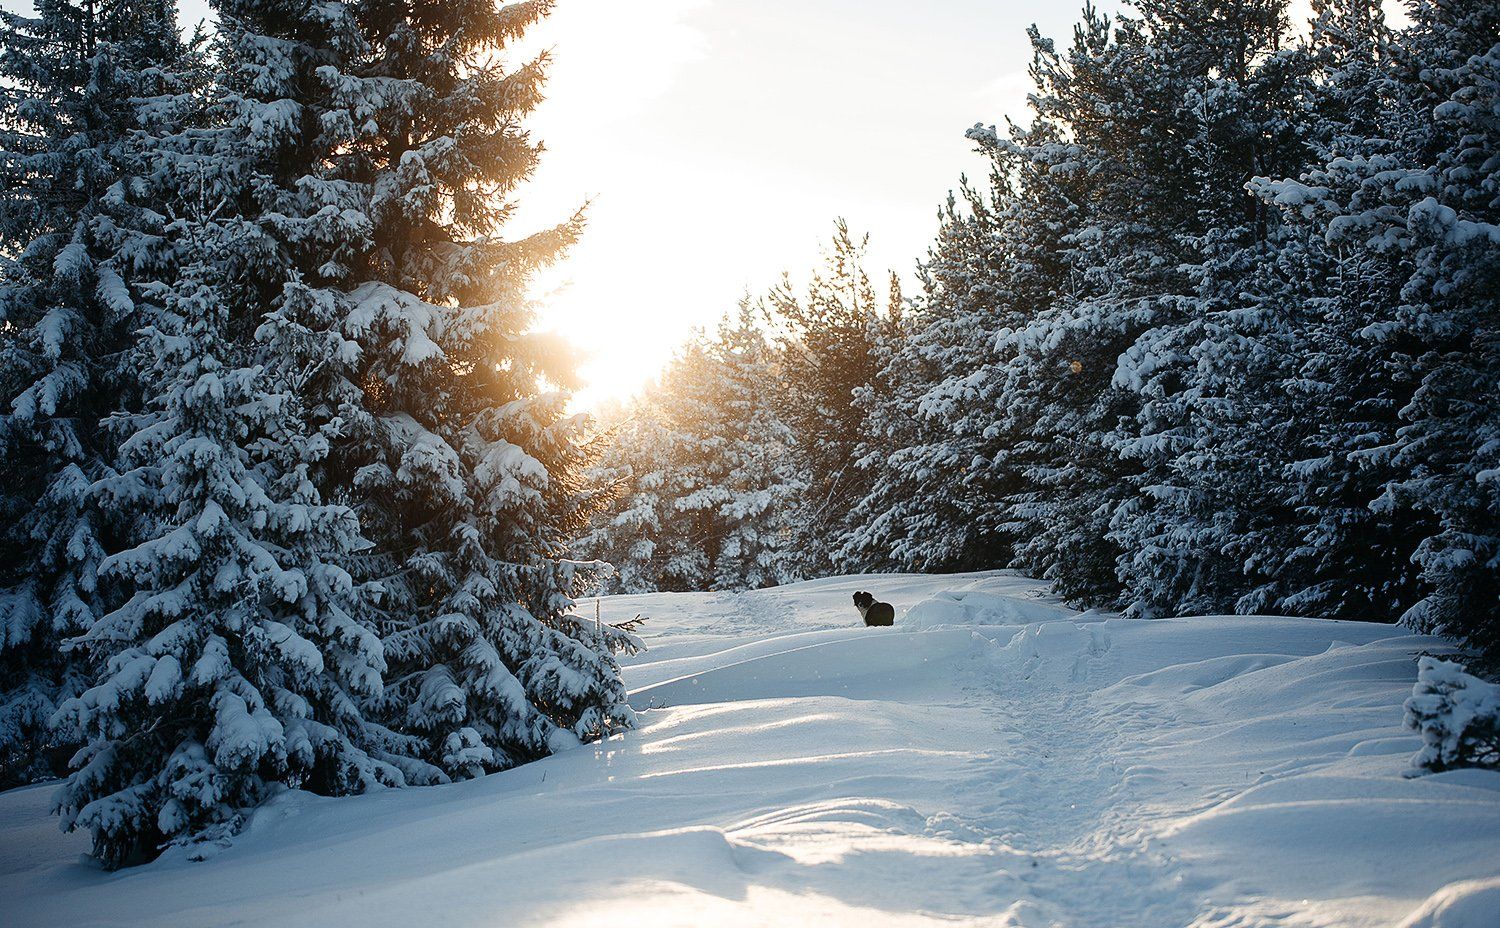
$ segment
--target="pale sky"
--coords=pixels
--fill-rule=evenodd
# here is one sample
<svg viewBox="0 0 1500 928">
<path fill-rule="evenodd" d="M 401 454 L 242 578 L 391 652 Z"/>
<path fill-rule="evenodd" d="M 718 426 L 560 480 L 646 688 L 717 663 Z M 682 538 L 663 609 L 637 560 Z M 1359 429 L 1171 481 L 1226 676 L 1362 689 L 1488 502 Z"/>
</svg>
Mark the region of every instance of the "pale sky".
<svg viewBox="0 0 1500 928">
<path fill-rule="evenodd" d="M 976 121 L 991 123 L 1024 109 L 1029 51 L 1024 29 L 1036 19 L 1047 33 L 1069 38 L 1077 10 L 1072 2 L 1046 5 L 1009 0 L 760 0 L 565 0 L 536 37 L 556 53 L 548 100 L 532 124 L 549 149 L 531 189 L 522 195 L 523 223 L 548 220 L 591 197 L 590 227 L 567 263 L 538 285 L 547 305 L 543 326 L 566 332 L 586 355 L 579 406 L 630 393 L 655 373 L 694 326 L 709 326 L 747 291 L 759 294 L 787 270 L 800 277 L 814 265 L 838 215 L 871 236 L 872 273 L 890 267 L 907 277 L 936 232 L 936 210 L 964 171 L 982 177 L 986 167 L 963 134 Z"/>
<path fill-rule="evenodd" d="M 746 292 L 761 293 L 786 269 L 800 277 L 814 265 L 838 215 L 871 236 L 871 275 L 894 268 L 908 281 L 936 231 L 936 210 L 964 172 L 981 179 L 986 166 L 963 135 L 974 122 L 995 123 L 1024 112 L 1030 56 L 1024 29 L 1033 21 L 1065 47 L 1082 0 L 1041 3 L 1012 0 L 563 0 L 527 44 L 555 52 L 547 101 L 531 123 L 547 147 L 538 176 L 519 196 L 522 209 L 511 235 L 555 222 L 592 199 L 588 231 L 565 263 L 538 282 L 535 292 L 545 306 L 540 326 L 567 334 L 583 354 L 581 407 L 628 395 L 654 374 L 696 326 L 710 326 Z M 206 0 L 182 0 L 182 14 L 189 23 L 207 15 Z"/>
</svg>

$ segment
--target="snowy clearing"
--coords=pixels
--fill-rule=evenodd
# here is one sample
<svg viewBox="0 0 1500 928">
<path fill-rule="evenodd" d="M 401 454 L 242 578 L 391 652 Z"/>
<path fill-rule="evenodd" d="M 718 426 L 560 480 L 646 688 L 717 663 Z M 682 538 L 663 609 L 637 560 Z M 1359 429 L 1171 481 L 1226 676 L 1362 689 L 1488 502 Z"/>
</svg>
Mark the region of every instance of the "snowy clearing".
<svg viewBox="0 0 1500 928">
<path fill-rule="evenodd" d="M 745 594 L 656 594 L 603 599 L 605 621 L 646 614 L 649 651 L 627 662 L 633 705 L 645 711 L 638 731 L 483 780 L 337 800 L 290 793 L 257 814 L 248 831 L 208 863 L 189 863 L 178 850 L 145 867 L 107 874 L 80 861 L 87 839 L 59 834 L 47 811 L 54 785 L 0 793 L 0 902 L 5 926 L 405 926 L 850 924 L 1246 928 L 1257 925 L 1494 928 L 1500 908 L 1500 773 L 1462 771 L 1413 779 L 1403 777 L 1419 740 L 1400 724 L 1420 651 L 1444 652 L 1442 643 L 1385 625 L 1261 617 L 1212 617 L 1143 621 L 1074 612 L 1047 597 L 1043 583 L 996 572 L 945 576 L 892 575 L 835 578 Z M 862 628 L 849 596 L 860 588 L 896 605 L 895 629 Z"/>
</svg>

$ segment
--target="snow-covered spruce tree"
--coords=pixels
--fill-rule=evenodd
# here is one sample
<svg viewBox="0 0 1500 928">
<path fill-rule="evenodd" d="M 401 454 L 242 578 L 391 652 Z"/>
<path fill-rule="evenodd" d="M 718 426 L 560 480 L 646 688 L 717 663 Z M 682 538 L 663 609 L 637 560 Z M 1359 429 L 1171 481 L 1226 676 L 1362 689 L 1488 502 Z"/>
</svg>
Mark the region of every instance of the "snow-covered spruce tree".
<svg viewBox="0 0 1500 928">
<path fill-rule="evenodd" d="M 315 480 L 329 496 L 354 506 L 371 547 L 353 562 L 356 578 L 379 586 L 378 618 L 389 668 L 378 710 L 409 780 L 424 782 L 502 769 L 618 728 L 631 718 L 611 649 L 631 646 L 629 638 L 569 615 L 579 570 L 561 541 L 577 528 L 584 419 L 566 413 L 567 389 L 573 382 L 571 354 L 558 340 L 529 333 L 534 315 L 524 293 L 531 271 L 556 257 L 580 230 L 578 218 L 519 241 L 499 235 L 514 206 L 506 199 L 530 173 L 540 153 L 522 123 L 541 98 L 545 58 L 509 68 L 502 51 L 551 8 L 551 2 L 309 4 L 290 20 L 281 4 L 225 0 L 223 8 L 242 35 L 246 94 L 262 102 L 264 124 L 287 137 L 282 158 L 259 165 L 256 196 L 295 263 L 294 287 L 307 288 L 309 305 L 329 305 L 349 346 L 346 364 L 321 370 L 337 403 L 318 410 L 338 425 L 330 456 Z M 298 107 L 288 113 L 257 70 L 283 70 Z M 308 53 L 288 57 L 280 51 L 289 28 L 315 45 Z"/>
<path fill-rule="evenodd" d="M 300 289 L 276 222 L 258 209 L 259 166 L 285 156 L 288 100 L 278 97 L 268 104 L 241 92 L 251 86 L 269 96 L 288 89 L 282 66 L 295 45 L 248 42 L 236 32 L 220 48 L 227 69 L 199 103 L 163 95 L 151 112 L 189 116 L 145 121 L 131 170 L 111 196 L 136 210 L 142 228 L 125 253 L 153 272 L 132 282 L 140 327 L 127 357 L 131 380 L 142 385 L 144 408 L 116 416 L 120 473 L 97 480 L 90 492 L 127 527 L 118 550 L 101 560 L 98 573 L 121 591 L 120 602 L 71 643 L 100 667 L 91 687 L 59 708 L 54 724 L 85 744 L 57 801 L 65 828 L 89 828 L 97 855 L 110 867 L 150 858 L 165 843 L 199 844 L 196 854 L 240 827 L 248 810 L 284 785 L 338 794 L 404 782 L 402 770 L 382 759 L 392 739 L 366 719 L 364 705 L 382 694 L 383 651 L 364 598 L 345 566 L 365 544 L 351 508 L 327 502 L 315 482 L 341 423 L 328 418 L 317 372 L 348 359 L 353 347 L 331 327 L 330 303 Z"/>
<path fill-rule="evenodd" d="M 98 564 L 120 528 L 119 519 L 90 494 L 91 483 L 112 473 L 115 441 L 101 420 L 136 403 L 137 389 L 118 362 L 137 317 L 127 280 L 148 269 L 150 262 L 133 253 L 132 214 L 120 201 L 117 186 L 132 157 L 131 132 L 159 118 L 153 109 L 162 95 L 180 91 L 195 77 L 190 54 L 178 39 L 172 3 L 116 0 L 87 4 L 41 0 L 32 16 L 0 11 L 0 260 L 0 467 L 7 476 L 0 497 L 0 786 L 61 772 L 70 751 L 47 723 L 58 702 L 81 691 L 88 677 L 85 655 L 61 649 L 64 638 L 85 631 L 108 609 L 109 589 L 98 580 Z"/>
<path fill-rule="evenodd" d="M 653 577 L 649 588 L 667 591 L 711 590 L 717 573 L 716 564 L 727 528 L 718 511 L 727 478 L 725 436 L 718 430 L 723 374 L 708 336 L 702 333 L 684 345 L 661 375 L 660 384 L 637 403 L 639 422 L 643 428 L 633 452 L 638 455 L 633 466 L 634 485 L 644 489 L 657 510 L 658 529 L 648 563 L 638 563 L 637 569 Z"/>
<path fill-rule="evenodd" d="M 1112 428 L 1136 411 L 1136 400 L 1113 382 L 1119 358 L 1155 317 L 1170 312 L 1185 285 L 1177 243 L 1162 231 L 1173 209 L 1189 195 L 1188 182 L 1173 162 L 1182 157 L 1174 120 L 1179 88 L 1163 82 L 1150 34 L 1141 20 L 1114 20 L 1088 9 L 1066 53 L 1033 30 L 1033 120 L 1007 137 L 976 126 L 969 136 L 992 153 L 1004 175 L 1017 177 L 1014 215 L 1006 224 L 1019 246 L 1001 289 L 1016 296 L 993 335 L 999 361 L 972 413 L 996 441 L 990 483 L 1006 489 L 1000 521 L 1015 540 L 1016 565 L 1054 580 L 1060 593 L 1081 602 L 1114 603 L 1119 595 L 1118 548 L 1108 532 L 1111 516 L 1128 498 L 1139 464 L 1121 457 L 1109 439 Z"/>
<path fill-rule="evenodd" d="M 723 436 L 718 431 L 721 372 L 707 335 L 700 335 L 684 345 L 662 374 L 657 390 L 644 396 L 642 422 L 652 433 L 643 446 L 651 457 L 639 461 L 637 485 L 656 488 L 660 528 L 653 553 L 653 588 L 666 591 L 706 590 L 714 587 L 715 565 L 725 531 L 713 495 L 725 480 Z"/>
<path fill-rule="evenodd" d="M 1078 598 L 1109 599 L 1116 588 L 1116 550 L 1106 537 L 1107 520 L 1123 487 L 1118 461 L 1102 439 L 1119 414 L 1109 383 L 1116 358 L 1128 341 L 1120 329 L 1136 324 L 1127 304 L 1080 310 L 1081 302 L 1113 285 L 1119 275 L 1105 271 L 1130 259 L 1146 226 L 1127 215 L 1136 200 L 1118 180 L 1126 174 L 1107 146 L 1125 142 L 1131 122 L 1120 126 L 1099 115 L 1137 105 L 1144 92 L 1125 89 L 1112 72 L 1119 69 L 1110 18 L 1088 9 L 1071 48 L 1063 53 L 1033 29 L 1033 120 L 1004 134 L 977 126 L 968 134 L 992 160 L 987 193 L 965 188 L 963 210 L 951 199 L 900 349 L 886 362 L 884 378 L 893 385 L 890 408 L 872 410 L 872 420 L 897 446 L 886 453 L 845 545 L 848 556 L 896 566 L 928 568 L 1017 564 L 1056 581 L 1060 592 Z"/>
<path fill-rule="evenodd" d="M 341 563 L 363 544 L 351 509 L 321 502 L 308 471 L 328 450 L 327 438 L 312 430 L 273 340 L 263 353 L 235 333 L 255 320 L 230 315 L 247 304 L 232 281 L 247 279 L 265 252 L 243 248 L 255 231 L 235 222 L 196 224 L 184 245 L 194 256 L 172 284 L 146 289 L 150 322 L 136 351 L 143 378 L 158 387 L 121 449 L 128 470 L 102 482 L 102 495 L 132 514 L 134 547 L 103 559 L 101 573 L 123 585 L 130 597 L 77 640 L 104 668 L 94 686 L 60 706 L 56 722 L 75 738 L 88 739 L 58 800 L 66 828 L 90 828 L 96 855 L 112 867 L 150 857 L 163 843 L 219 839 L 238 829 L 246 812 L 281 784 L 341 793 L 403 782 L 399 770 L 370 757 L 361 745 L 376 744 L 359 704 L 380 694 L 383 663 L 378 635 L 356 620 L 358 592 Z"/>
<path fill-rule="evenodd" d="M 1346 271 L 1386 285 L 1367 289 L 1346 326 L 1358 336 L 1364 369 L 1389 373 L 1361 402 L 1380 413 L 1384 428 L 1364 436 L 1349 456 L 1383 481 L 1369 504 L 1381 516 L 1408 526 L 1424 596 L 1405 612 L 1405 621 L 1418 629 L 1449 634 L 1491 657 L 1500 645 L 1500 490 L 1494 478 L 1500 458 L 1496 409 L 1500 378 L 1500 329 L 1495 294 L 1500 275 L 1500 217 L 1493 192 L 1500 175 L 1493 153 L 1500 142 L 1500 126 L 1492 107 L 1500 64 L 1500 5 L 1493 3 L 1420 3 L 1411 5 L 1413 23 L 1390 48 L 1391 92 L 1374 134 L 1348 139 L 1324 165 L 1296 181 L 1262 182 L 1261 192 L 1323 233 Z M 1407 606 L 1404 596 L 1388 605 Z"/>
<path fill-rule="evenodd" d="M 1386 337 L 1415 343 L 1415 387 L 1393 447 L 1381 450 L 1403 474 L 1375 505 L 1431 514 L 1439 528 L 1419 543 L 1414 558 L 1421 567 L 1426 596 L 1402 617 L 1410 626 L 1458 638 L 1492 664 L 1500 664 L 1500 218 L 1500 110 L 1500 2 L 1425 2 L 1414 5 L 1409 47 L 1415 54 L 1400 84 L 1415 91 L 1406 163 L 1389 172 L 1367 162 L 1347 169 L 1360 182 L 1360 196 L 1329 227 L 1330 238 L 1360 242 L 1365 249 L 1404 251 L 1411 271 L 1402 281 L 1401 300 Z M 1367 220 L 1386 235 L 1357 230 Z"/>
<path fill-rule="evenodd" d="M 779 367 L 777 356 L 755 319 L 755 310 L 744 301 L 736 314 L 722 319 L 712 348 L 720 372 L 714 440 L 720 442 L 724 479 L 719 486 L 677 502 L 680 509 L 705 503 L 715 506 L 725 528 L 714 567 L 714 585 L 718 588 L 759 588 L 797 580 L 810 555 L 802 546 L 810 514 L 805 507 L 812 475 L 795 458 L 799 442 L 793 429 L 780 417 L 780 395 L 792 375 Z M 826 564 L 827 553 L 816 555 L 815 564 Z"/>
<path fill-rule="evenodd" d="M 285 154 L 286 98 L 262 107 L 239 91 L 252 83 L 272 95 L 291 44 L 258 47 L 268 58 L 229 40 L 221 50 L 229 69 L 207 94 L 164 88 L 135 133 L 132 172 L 109 193 L 139 224 L 122 249 L 138 272 L 131 284 L 140 327 L 126 358 L 131 381 L 142 385 L 144 408 L 116 416 L 112 429 L 122 434 L 118 474 L 97 480 L 89 492 L 126 527 L 117 550 L 99 562 L 99 575 L 121 591 L 117 604 L 71 644 L 99 667 L 91 688 L 62 704 L 52 721 L 68 736 L 86 742 L 57 801 L 65 828 L 89 828 L 97 855 L 110 867 L 151 857 L 163 844 L 217 839 L 238 829 L 247 810 L 283 784 L 336 793 L 402 783 L 401 770 L 370 755 L 386 749 L 385 734 L 365 721 L 361 704 L 381 694 L 382 648 L 344 563 L 364 544 L 351 509 L 324 501 L 313 479 L 338 428 L 318 415 L 320 396 L 308 379 L 322 365 L 348 355 L 348 344 L 333 331 L 278 323 L 300 309 L 285 251 L 256 207 L 257 164 Z"/>
<path fill-rule="evenodd" d="M 105 861 L 118 864 L 166 839 L 210 838 L 236 828 L 246 808 L 283 783 L 334 793 L 475 774 L 528 759 L 629 719 L 611 649 L 629 638 L 564 615 L 574 569 L 559 545 L 581 496 L 571 476 L 581 453 L 563 395 L 540 387 L 568 382 L 566 353 L 550 341 L 527 335 L 530 313 L 521 296 L 528 270 L 574 236 L 576 222 L 516 244 L 488 237 L 508 209 L 499 198 L 529 171 L 537 153 L 518 123 L 538 98 L 539 63 L 506 74 L 488 54 L 546 12 L 546 4 L 409 10 L 402 6 L 223 2 L 222 75 L 204 124 L 159 138 L 143 195 L 164 203 L 162 238 L 177 260 L 167 283 L 143 289 L 152 322 L 138 357 L 160 390 L 124 445 L 132 470 L 104 485 L 119 504 L 135 507 L 136 547 L 104 562 L 134 595 L 83 640 L 108 665 L 105 679 L 59 712 L 61 722 L 91 739 L 61 801 L 67 824 L 91 826 Z"/>
<path fill-rule="evenodd" d="M 865 412 L 854 403 L 857 393 L 877 387 L 877 343 L 898 329 L 901 301 L 897 277 L 891 275 L 883 307 L 864 265 L 868 237 L 856 240 L 845 221 L 839 218 L 821 270 L 815 271 L 802 295 L 787 277 L 766 296 L 765 305 L 779 333 L 778 346 L 785 378 L 781 416 L 791 431 L 795 456 L 808 490 L 799 521 L 800 547 L 805 557 L 804 571 L 811 575 L 826 574 L 834 567 L 833 556 L 856 504 L 869 492 L 871 471 L 860 464 L 860 448 L 866 439 Z"/>
</svg>

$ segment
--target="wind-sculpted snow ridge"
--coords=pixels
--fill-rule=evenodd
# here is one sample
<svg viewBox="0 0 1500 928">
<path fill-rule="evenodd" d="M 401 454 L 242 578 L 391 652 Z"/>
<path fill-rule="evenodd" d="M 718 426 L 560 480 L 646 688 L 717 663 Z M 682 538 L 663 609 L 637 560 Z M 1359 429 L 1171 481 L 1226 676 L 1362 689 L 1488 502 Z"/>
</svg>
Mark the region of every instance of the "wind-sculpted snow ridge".
<svg viewBox="0 0 1500 928">
<path fill-rule="evenodd" d="M 1405 778 L 1420 739 L 1401 725 L 1419 653 L 1443 650 L 1440 642 L 1385 625 L 1270 617 L 1202 617 L 1148 621 L 1074 612 L 1048 595 L 1045 584 L 1007 573 L 841 577 L 742 594 L 670 594 L 604 598 L 604 621 L 649 616 L 641 632 L 653 649 L 626 662 L 632 703 L 643 711 L 640 730 L 481 780 L 335 800 L 290 792 L 256 815 L 248 832 L 212 861 L 193 865 L 174 850 L 148 866 L 107 876 L 78 862 L 82 841 L 55 833 L 46 786 L 0 794 L 0 892 L 8 925 L 279 926 L 761 925 L 786 924 L 1061 926 L 1071 928 L 1250 928 L 1257 926 L 1491 928 L 1500 881 L 1500 774 L 1472 769 Z M 864 629 L 849 597 L 860 588 L 896 605 L 896 627 Z"/>
</svg>

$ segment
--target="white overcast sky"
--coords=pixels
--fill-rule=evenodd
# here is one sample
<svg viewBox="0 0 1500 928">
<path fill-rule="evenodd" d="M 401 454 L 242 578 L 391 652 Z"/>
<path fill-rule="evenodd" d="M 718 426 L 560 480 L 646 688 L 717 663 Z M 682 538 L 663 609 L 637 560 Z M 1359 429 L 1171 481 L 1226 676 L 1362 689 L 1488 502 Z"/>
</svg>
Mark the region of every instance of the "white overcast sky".
<svg viewBox="0 0 1500 928">
<path fill-rule="evenodd" d="M 745 292 L 760 293 L 786 269 L 801 276 L 813 265 L 837 215 L 871 235 L 874 270 L 892 268 L 908 279 L 935 232 L 937 208 L 963 172 L 982 177 L 985 167 L 962 133 L 975 122 L 994 123 L 1024 111 L 1030 53 L 1024 29 L 1031 23 L 1066 45 L 1082 3 L 991 0 L 563 0 L 529 44 L 554 50 L 548 100 L 531 124 L 548 149 L 534 182 L 523 193 L 515 234 L 556 221 L 591 199 L 590 228 L 565 264 L 537 285 L 546 306 L 540 326 L 565 332 L 585 356 L 580 406 L 627 394 L 653 375 L 694 327 L 710 325 Z M 207 16 L 206 0 L 179 0 L 189 22 Z"/>
</svg>

